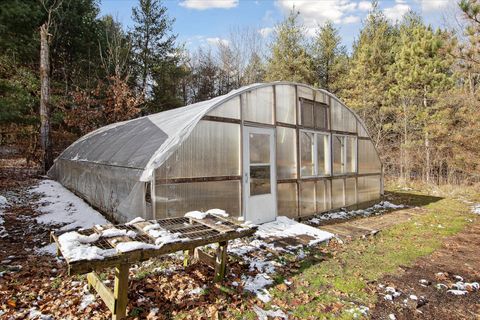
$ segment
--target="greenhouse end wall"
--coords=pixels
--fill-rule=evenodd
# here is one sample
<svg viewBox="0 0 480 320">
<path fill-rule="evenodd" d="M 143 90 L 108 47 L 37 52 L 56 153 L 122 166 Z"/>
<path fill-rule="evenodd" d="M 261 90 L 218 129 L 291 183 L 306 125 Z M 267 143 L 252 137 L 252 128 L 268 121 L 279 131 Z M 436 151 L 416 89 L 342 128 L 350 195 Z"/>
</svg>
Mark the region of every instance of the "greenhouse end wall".
<svg viewBox="0 0 480 320">
<path fill-rule="evenodd" d="M 155 172 L 151 188 L 154 214 L 155 218 L 182 216 L 188 211 L 222 208 L 234 216 L 245 216 L 244 198 L 250 196 L 244 186 L 249 177 L 245 176 L 243 159 L 244 145 L 242 132 L 248 127 L 275 128 L 275 177 L 270 177 L 270 182 L 276 184 L 276 214 L 296 218 L 301 218 L 339 208 L 355 206 L 380 199 L 382 191 L 382 166 L 375 148 L 363 124 L 354 113 L 329 93 L 299 84 L 277 83 L 262 85 L 239 93 L 206 114 L 193 130 L 191 134 Z"/>
</svg>

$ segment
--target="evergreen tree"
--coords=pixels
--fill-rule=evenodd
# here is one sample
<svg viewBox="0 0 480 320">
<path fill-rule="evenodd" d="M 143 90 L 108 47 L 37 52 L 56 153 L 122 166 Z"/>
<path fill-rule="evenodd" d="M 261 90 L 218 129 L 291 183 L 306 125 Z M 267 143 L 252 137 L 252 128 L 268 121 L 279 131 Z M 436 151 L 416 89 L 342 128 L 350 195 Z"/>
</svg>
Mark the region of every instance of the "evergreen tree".
<svg viewBox="0 0 480 320">
<path fill-rule="evenodd" d="M 340 95 L 348 106 L 356 110 L 364 121 L 375 144 L 381 150 L 386 147 L 391 131 L 391 112 L 387 93 L 392 80 L 389 74 L 389 69 L 394 60 L 394 52 L 397 32 L 390 24 L 375 2 L 372 10 L 368 15 L 360 32 L 359 39 L 354 43 L 353 55 L 350 61 L 348 74 L 342 79 L 343 89 Z"/>
<path fill-rule="evenodd" d="M 318 27 L 312 46 L 312 52 L 313 64 L 315 72 L 315 85 L 333 93 L 337 93 L 340 87 L 340 79 L 347 71 L 347 59 L 346 48 L 341 43 L 341 38 L 337 29 L 333 26 L 332 22 L 328 21 L 323 25 Z"/>
<path fill-rule="evenodd" d="M 306 50 L 305 37 L 305 30 L 298 20 L 299 13 L 292 10 L 287 18 L 275 28 L 275 34 L 273 43 L 271 46 L 271 56 L 268 62 L 266 70 L 266 81 L 274 81 L 281 80 L 305 83 L 310 84 L 314 84 L 314 75 L 312 67 L 312 61 Z"/>
<path fill-rule="evenodd" d="M 167 16 L 167 9 L 160 0 L 139 0 L 139 6 L 132 9 L 132 18 L 135 24 L 130 36 L 131 36 L 137 69 L 140 91 L 146 96 L 151 94 L 150 88 L 154 83 L 153 78 L 153 70 L 157 69 L 175 53 L 174 43 L 177 37 L 171 34 L 171 27 L 174 21 Z"/>
<path fill-rule="evenodd" d="M 391 71 L 394 81 L 390 89 L 390 93 L 399 107 L 401 123 L 403 124 L 403 142 L 402 149 L 409 148 L 415 145 L 419 155 L 419 160 L 423 160 L 425 169 L 422 173 L 428 183 L 430 179 L 431 167 L 431 149 L 429 127 L 431 119 L 435 112 L 433 107 L 439 94 L 449 89 L 452 83 L 449 67 L 450 63 L 448 57 L 441 50 L 443 46 L 442 35 L 441 31 L 433 32 L 430 27 L 425 26 L 418 16 L 412 13 L 406 16 L 400 27 L 400 37 L 399 48 L 395 57 L 395 62 L 392 66 Z M 409 178 L 408 164 L 413 160 L 407 157 L 404 161 L 407 170 L 405 177 Z M 421 144 L 425 148 L 418 148 Z"/>
</svg>

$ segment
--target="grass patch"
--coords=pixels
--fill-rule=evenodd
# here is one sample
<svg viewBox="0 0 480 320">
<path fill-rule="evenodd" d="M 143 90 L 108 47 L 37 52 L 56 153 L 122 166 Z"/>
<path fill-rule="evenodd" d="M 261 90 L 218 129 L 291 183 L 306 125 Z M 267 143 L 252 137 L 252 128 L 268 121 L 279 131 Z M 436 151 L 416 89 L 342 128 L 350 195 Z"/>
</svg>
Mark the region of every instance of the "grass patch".
<svg viewBox="0 0 480 320">
<path fill-rule="evenodd" d="M 425 214 L 416 216 L 409 221 L 383 231 L 375 237 L 352 241 L 340 247 L 329 260 L 314 264 L 306 262 L 301 273 L 293 276 L 293 286 L 287 291 L 281 291 L 275 288 L 271 290 L 274 299 L 271 304 L 281 302 L 283 308 L 293 312 L 294 316 L 299 318 L 316 317 L 324 319 L 337 318 L 349 319 L 354 317 L 355 312 L 346 310 L 358 305 L 369 306 L 375 303 L 376 297 L 369 289 L 369 284 L 381 278 L 385 275 L 395 273 L 399 266 L 410 266 L 417 258 L 430 254 L 441 246 L 444 237 L 452 235 L 462 230 L 473 216 L 469 214 L 469 207 L 461 201 L 444 198 L 437 198 L 424 203 Z"/>
</svg>

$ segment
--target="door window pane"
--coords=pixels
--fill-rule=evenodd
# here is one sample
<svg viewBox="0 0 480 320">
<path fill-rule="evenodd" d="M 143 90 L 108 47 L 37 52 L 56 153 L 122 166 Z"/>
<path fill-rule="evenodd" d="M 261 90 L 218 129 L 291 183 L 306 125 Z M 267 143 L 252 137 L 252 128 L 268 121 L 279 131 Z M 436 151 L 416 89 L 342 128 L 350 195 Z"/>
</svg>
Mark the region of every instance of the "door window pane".
<svg viewBox="0 0 480 320">
<path fill-rule="evenodd" d="M 310 132 L 301 132 L 300 137 L 300 142 L 301 146 L 300 150 L 301 156 L 301 176 L 311 176 L 315 175 L 314 158 L 314 134 Z"/>
<path fill-rule="evenodd" d="M 270 134 L 249 133 L 250 158 L 250 164 L 266 164 L 270 163 Z"/>
<path fill-rule="evenodd" d="M 270 174 L 270 165 L 250 165 L 250 195 L 252 196 L 254 195 L 269 194 L 271 193 Z"/>
</svg>

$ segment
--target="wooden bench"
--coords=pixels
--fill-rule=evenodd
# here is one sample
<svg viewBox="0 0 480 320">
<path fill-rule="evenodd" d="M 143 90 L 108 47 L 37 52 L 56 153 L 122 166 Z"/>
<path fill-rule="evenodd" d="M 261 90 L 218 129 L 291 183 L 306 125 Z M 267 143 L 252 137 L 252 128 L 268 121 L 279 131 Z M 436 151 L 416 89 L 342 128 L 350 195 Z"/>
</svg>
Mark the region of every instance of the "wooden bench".
<svg viewBox="0 0 480 320">
<path fill-rule="evenodd" d="M 61 254 L 67 262 L 69 275 L 87 273 L 88 287 L 96 291 L 112 313 L 112 319 L 122 319 L 126 318 L 129 266 L 142 261 L 179 251 L 185 251 L 184 265 L 187 265 L 192 256 L 212 266 L 215 271 L 214 281 L 220 281 L 224 278 L 227 259 L 227 251 L 228 241 L 253 235 L 258 227 L 254 226 L 250 227 L 241 226 L 235 221 L 215 215 L 209 215 L 203 219 L 198 219 L 183 217 L 144 221 L 129 224 L 97 226 L 93 228 L 78 231 L 79 234 L 87 236 L 100 235 L 99 239 L 89 245 L 105 250 L 114 249 L 121 243 L 133 241 L 137 241 L 152 246 L 157 239 L 148 232 L 148 228 L 156 225 L 157 229 L 165 230 L 179 237 L 172 242 L 157 245 L 153 248 L 115 253 L 102 259 L 84 260 L 77 260 L 69 259 L 67 250 L 61 246 L 60 235 L 52 232 L 51 237 L 57 245 L 57 254 Z M 114 292 L 102 282 L 95 271 L 110 267 L 115 268 Z M 135 232 L 135 237 L 124 235 L 112 237 L 101 237 L 104 231 L 112 228 Z M 214 243 L 218 243 L 215 256 L 210 255 L 199 249 L 199 247 Z"/>
</svg>

